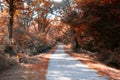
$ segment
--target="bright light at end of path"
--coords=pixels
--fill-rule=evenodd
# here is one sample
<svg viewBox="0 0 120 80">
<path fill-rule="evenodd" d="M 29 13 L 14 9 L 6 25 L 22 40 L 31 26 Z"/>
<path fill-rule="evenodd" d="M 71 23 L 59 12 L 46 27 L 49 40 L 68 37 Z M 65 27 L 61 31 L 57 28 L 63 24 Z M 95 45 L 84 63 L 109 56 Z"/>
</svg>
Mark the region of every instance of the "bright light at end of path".
<svg viewBox="0 0 120 80">
<path fill-rule="evenodd" d="M 53 0 L 53 2 L 62 2 L 64 0 Z"/>
</svg>

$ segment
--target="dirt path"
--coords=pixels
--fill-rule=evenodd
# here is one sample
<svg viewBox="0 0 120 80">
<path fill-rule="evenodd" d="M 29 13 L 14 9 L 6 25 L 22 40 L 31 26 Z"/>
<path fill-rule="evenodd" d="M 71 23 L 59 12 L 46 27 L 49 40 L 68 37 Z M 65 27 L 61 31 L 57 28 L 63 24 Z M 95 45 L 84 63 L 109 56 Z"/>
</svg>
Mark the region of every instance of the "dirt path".
<svg viewBox="0 0 120 80">
<path fill-rule="evenodd" d="M 88 68 L 88 66 L 84 64 L 77 60 L 78 59 L 73 58 L 66 53 L 63 48 L 63 45 L 59 45 L 58 48 L 50 58 L 48 69 L 47 68 L 46 80 L 108 80 L 108 77 L 106 76 L 99 76 L 97 71 L 92 69 Z"/>
</svg>

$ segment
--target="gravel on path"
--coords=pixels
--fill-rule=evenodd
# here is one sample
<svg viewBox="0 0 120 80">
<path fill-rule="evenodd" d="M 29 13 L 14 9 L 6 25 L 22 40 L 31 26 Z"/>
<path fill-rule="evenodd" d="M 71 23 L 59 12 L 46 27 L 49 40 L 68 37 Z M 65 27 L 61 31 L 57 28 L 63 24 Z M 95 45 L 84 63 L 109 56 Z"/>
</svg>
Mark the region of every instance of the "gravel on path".
<svg viewBox="0 0 120 80">
<path fill-rule="evenodd" d="M 91 69 L 86 65 L 82 63 L 76 59 L 73 58 L 66 53 L 65 52 L 63 47 L 65 47 L 61 44 L 57 46 L 59 47 L 58 48 L 50 58 L 50 59 L 46 75 L 46 80 L 108 80 L 110 79 L 106 76 L 101 76 L 97 74 L 99 73 L 95 70 Z"/>
</svg>

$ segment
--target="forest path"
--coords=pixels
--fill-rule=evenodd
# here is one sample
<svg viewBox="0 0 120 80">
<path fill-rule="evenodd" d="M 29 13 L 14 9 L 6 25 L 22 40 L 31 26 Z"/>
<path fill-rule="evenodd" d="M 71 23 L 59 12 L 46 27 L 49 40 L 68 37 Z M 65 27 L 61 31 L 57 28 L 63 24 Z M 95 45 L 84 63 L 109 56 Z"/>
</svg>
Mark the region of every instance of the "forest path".
<svg viewBox="0 0 120 80">
<path fill-rule="evenodd" d="M 67 54 L 64 50 L 64 46 L 60 44 L 57 49 L 54 53 L 50 58 L 50 59 L 46 75 L 46 80 L 107 80 L 109 79 L 105 76 L 99 76 L 97 71 L 92 69 L 88 68 L 88 66 L 73 58 Z"/>
</svg>

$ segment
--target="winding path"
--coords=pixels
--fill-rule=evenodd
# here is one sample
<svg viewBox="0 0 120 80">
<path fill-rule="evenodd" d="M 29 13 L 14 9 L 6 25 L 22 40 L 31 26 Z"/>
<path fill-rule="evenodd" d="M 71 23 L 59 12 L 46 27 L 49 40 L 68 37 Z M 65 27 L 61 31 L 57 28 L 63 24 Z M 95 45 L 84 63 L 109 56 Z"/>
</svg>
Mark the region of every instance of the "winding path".
<svg viewBox="0 0 120 80">
<path fill-rule="evenodd" d="M 108 80 L 108 77 L 104 76 L 99 76 L 97 71 L 95 70 L 89 69 L 88 66 L 73 58 L 66 53 L 65 52 L 63 48 L 63 45 L 58 45 L 58 48 L 55 52 L 50 58 L 49 64 L 48 67 L 46 76 L 46 80 Z"/>
</svg>

